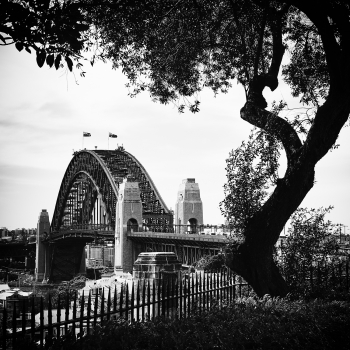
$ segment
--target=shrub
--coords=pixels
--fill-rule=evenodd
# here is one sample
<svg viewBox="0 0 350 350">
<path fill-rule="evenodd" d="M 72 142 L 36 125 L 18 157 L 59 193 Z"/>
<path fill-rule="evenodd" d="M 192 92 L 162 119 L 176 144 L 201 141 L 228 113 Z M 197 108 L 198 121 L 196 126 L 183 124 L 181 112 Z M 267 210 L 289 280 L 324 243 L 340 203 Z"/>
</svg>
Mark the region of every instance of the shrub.
<svg viewBox="0 0 350 350">
<path fill-rule="evenodd" d="M 97 327 L 92 334 L 82 339 L 82 344 L 71 342 L 64 344 L 54 345 L 52 349 L 74 349 L 80 344 L 83 349 L 90 350 L 128 349 L 132 350 L 145 349 L 170 349 L 278 349 L 350 349 L 350 343 L 350 304 L 343 302 L 333 302 L 315 301 L 308 303 L 300 301 L 291 301 L 284 299 L 266 297 L 262 299 L 250 298 L 239 299 L 235 304 L 218 307 L 206 312 L 198 312 L 186 319 L 176 319 L 172 320 L 160 318 L 155 320 L 142 323 L 136 322 L 129 324 L 124 320 L 110 321 L 103 327 Z"/>
<path fill-rule="evenodd" d="M 325 219 L 326 214 L 329 213 L 332 207 L 315 209 L 298 208 L 291 218 L 291 223 L 286 240 L 281 248 L 281 254 L 277 258 L 277 263 L 290 288 L 292 296 L 299 298 L 299 297 L 308 299 L 317 298 L 344 298 L 344 293 L 347 294 L 345 279 L 346 273 L 346 263 L 339 254 L 339 246 L 335 238 L 335 233 L 339 230 L 339 226 Z"/>
</svg>

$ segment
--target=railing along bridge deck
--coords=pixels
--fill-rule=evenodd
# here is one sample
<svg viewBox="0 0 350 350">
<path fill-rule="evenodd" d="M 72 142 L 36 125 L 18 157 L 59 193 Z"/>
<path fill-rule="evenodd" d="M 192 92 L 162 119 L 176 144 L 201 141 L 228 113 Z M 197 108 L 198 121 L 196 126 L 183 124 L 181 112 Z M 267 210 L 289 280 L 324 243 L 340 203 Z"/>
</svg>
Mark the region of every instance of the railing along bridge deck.
<svg viewBox="0 0 350 350">
<path fill-rule="evenodd" d="M 229 228 L 224 226 L 218 226 L 202 225 L 198 226 L 184 225 L 163 226 L 159 225 L 144 225 L 142 231 L 138 232 L 138 227 L 128 227 L 128 236 L 131 240 L 143 243 L 151 243 L 153 242 L 169 244 L 178 244 L 205 247 L 220 247 L 226 244 L 231 234 Z"/>
<path fill-rule="evenodd" d="M 56 241 L 64 239 L 89 239 L 87 240 L 94 239 L 114 239 L 115 231 L 110 225 L 102 224 L 76 224 L 78 225 L 73 225 L 65 227 L 61 227 L 59 231 L 54 231 L 49 234 L 45 235 L 43 238 L 44 241 Z"/>
</svg>

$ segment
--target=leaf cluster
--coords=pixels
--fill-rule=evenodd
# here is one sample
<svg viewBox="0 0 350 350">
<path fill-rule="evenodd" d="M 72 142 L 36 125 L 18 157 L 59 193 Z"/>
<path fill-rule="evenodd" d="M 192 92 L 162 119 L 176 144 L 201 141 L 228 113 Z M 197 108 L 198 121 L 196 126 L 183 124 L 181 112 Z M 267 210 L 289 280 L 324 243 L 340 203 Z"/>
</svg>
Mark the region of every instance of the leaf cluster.
<svg viewBox="0 0 350 350">
<path fill-rule="evenodd" d="M 240 147 L 235 150 L 231 151 L 229 157 L 226 161 L 227 182 L 224 186 L 225 199 L 220 204 L 221 211 L 228 221 L 229 225 L 233 226 L 236 234 L 242 234 L 247 226 L 249 221 L 262 206 L 267 197 L 272 186 L 275 186 L 278 178 L 278 162 L 280 154 L 280 145 L 276 138 L 263 131 L 252 130 L 247 142 L 243 141 Z"/>
<path fill-rule="evenodd" d="M 71 72 L 73 68 L 73 60 L 79 61 L 82 57 L 81 54 L 88 40 L 86 33 L 90 27 L 86 16 L 82 10 L 80 4 L 73 0 L 56 0 L 52 1 L 48 0 L 4 0 L 1 5 L 0 20 L 0 41 L 1 45 L 9 45 L 14 44 L 18 51 L 26 50 L 30 54 L 34 49 L 38 66 L 41 67 L 46 63 L 49 67 L 54 67 L 57 69 L 66 65 Z M 78 61 L 77 69 L 82 66 Z"/>
<path fill-rule="evenodd" d="M 329 73 L 327 65 L 326 57 L 320 35 L 315 25 L 301 12 L 297 11 L 292 11 L 288 19 L 288 34 L 286 40 L 290 42 L 290 62 L 283 66 L 282 73 L 286 82 L 291 88 L 293 97 L 301 96 L 300 102 L 307 105 L 319 106 L 322 101 L 328 96 L 330 81 Z"/>
</svg>

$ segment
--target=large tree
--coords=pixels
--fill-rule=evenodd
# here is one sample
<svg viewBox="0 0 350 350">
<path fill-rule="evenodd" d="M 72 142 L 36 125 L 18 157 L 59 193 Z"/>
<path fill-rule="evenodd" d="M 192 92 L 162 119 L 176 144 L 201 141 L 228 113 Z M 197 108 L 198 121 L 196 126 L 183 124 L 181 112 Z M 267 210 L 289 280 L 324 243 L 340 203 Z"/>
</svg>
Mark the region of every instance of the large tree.
<svg viewBox="0 0 350 350">
<path fill-rule="evenodd" d="M 198 0 L 189 1 L 153 0 L 133 3 L 128 1 L 98 1 L 90 0 L 90 16 L 101 32 L 100 40 L 115 68 L 121 67 L 130 80 L 131 94 L 146 90 L 152 98 L 163 103 L 176 102 L 181 112 L 187 106 L 195 113 L 200 107 L 195 95 L 206 87 L 212 88 L 215 93 L 228 91 L 235 78 L 246 91 L 246 102 L 240 112 L 241 118 L 275 138 L 282 144 L 287 158 L 287 168 L 283 177 L 278 179 L 271 195 L 245 222 L 241 240 L 231 246 L 226 255 L 226 264 L 246 279 L 258 294 L 285 295 L 289 289 L 272 259 L 273 247 L 289 217 L 298 207 L 314 184 L 315 165 L 334 145 L 341 129 L 347 120 L 350 110 L 350 6 L 348 1 L 334 0 L 323 1 L 309 0 L 290 0 L 280 1 L 258 0 L 226 0 L 220 1 Z M 294 96 L 299 96 L 302 105 L 314 108 L 314 113 L 306 118 L 307 125 L 300 119 L 287 121 L 274 111 L 269 111 L 263 93 L 266 86 L 274 91 L 278 87 L 280 75 L 289 85 Z M 290 57 L 282 68 L 282 60 L 288 50 Z"/>
</svg>

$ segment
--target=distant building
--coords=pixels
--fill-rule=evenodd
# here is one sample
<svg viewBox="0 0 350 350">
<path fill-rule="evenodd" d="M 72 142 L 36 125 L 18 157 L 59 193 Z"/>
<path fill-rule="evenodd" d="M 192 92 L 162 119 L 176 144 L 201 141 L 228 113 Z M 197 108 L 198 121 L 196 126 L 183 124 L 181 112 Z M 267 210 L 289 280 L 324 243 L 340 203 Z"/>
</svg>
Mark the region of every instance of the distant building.
<svg viewBox="0 0 350 350">
<path fill-rule="evenodd" d="M 108 246 L 103 248 L 103 265 L 109 267 L 113 266 L 114 258 L 114 246 Z"/>
<path fill-rule="evenodd" d="M 109 267 L 113 266 L 114 262 L 114 246 L 89 244 L 86 247 L 86 266 L 89 268 L 94 268 L 103 267 L 101 266 Z"/>
<path fill-rule="evenodd" d="M 9 230 L 5 227 L 1 227 L 0 230 L 0 236 L 1 240 L 2 238 L 10 236 L 10 234 Z"/>
<path fill-rule="evenodd" d="M 0 294 L 4 292 L 6 292 L 10 290 L 10 286 L 9 288 L 8 284 L 0 284 Z"/>
<path fill-rule="evenodd" d="M 32 304 L 34 301 L 34 306 L 36 311 L 38 311 L 40 306 L 40 297 L 33 297 L 33 292 L 24 292 L 17 288 L 11 290 L 7 284 L 0 284 L 0 311 L 5 307 L 9 315 L 13 315 L 13 311 L 15 307 L 16 312 L 16 316 L 17 320 L 21 319 L 23 310 L 24 309 L 26 317 L 30 318 L 29 314 L 31 313 L 32 308 Z"/>
</svg>

